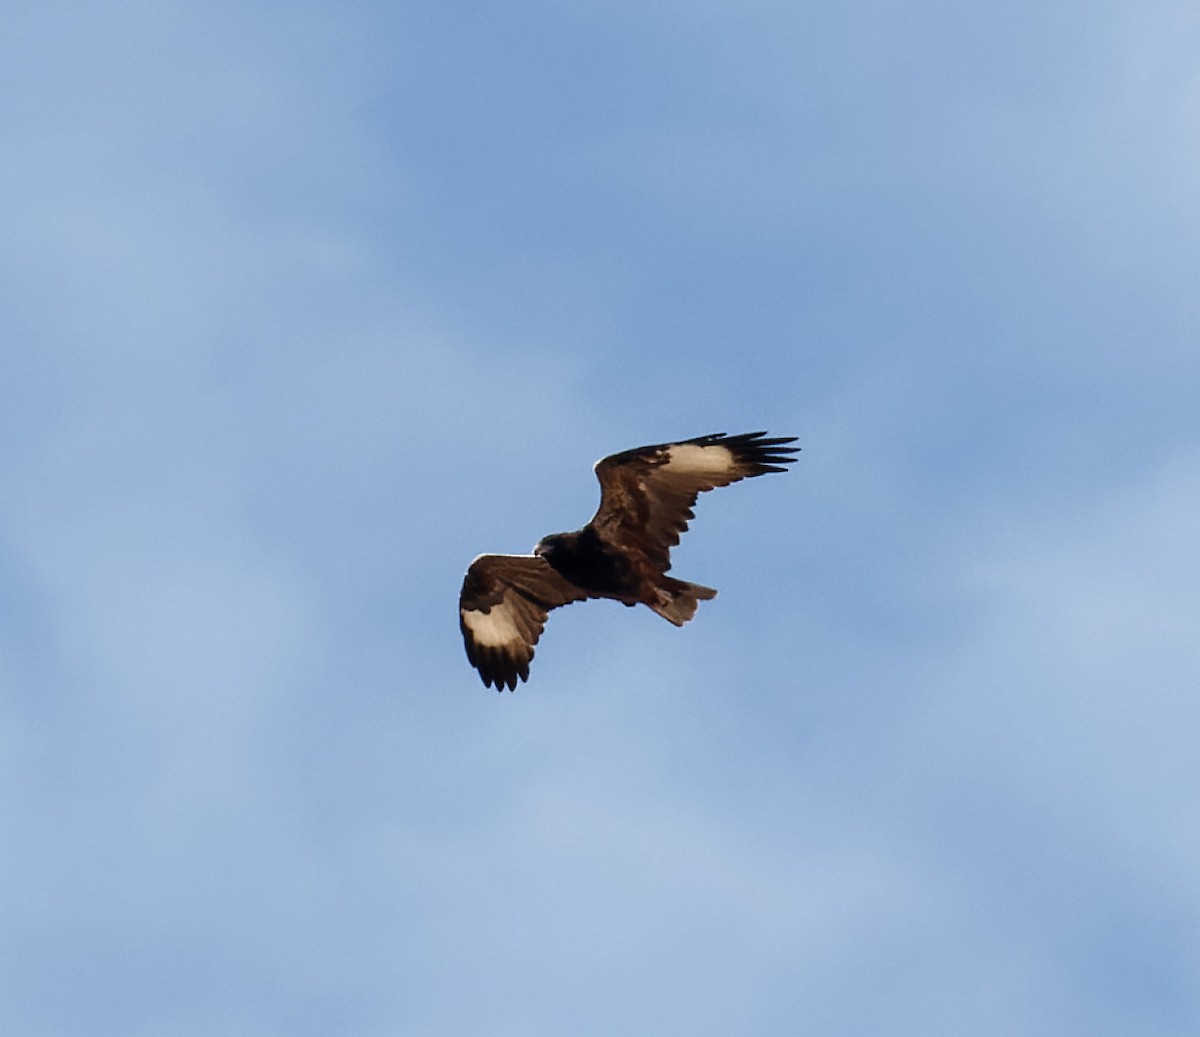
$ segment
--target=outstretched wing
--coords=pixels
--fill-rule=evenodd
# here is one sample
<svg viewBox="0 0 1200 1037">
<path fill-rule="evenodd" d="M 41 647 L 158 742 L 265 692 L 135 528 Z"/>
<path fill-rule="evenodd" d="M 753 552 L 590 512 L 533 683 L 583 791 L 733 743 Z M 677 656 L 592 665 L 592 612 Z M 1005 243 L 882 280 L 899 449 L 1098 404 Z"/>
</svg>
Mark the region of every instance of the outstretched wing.
<svg viewBox="0 0 1200 1037">
<path fill-rule="evenodd" d="M 527 680 L 530 662 L 550 609 L 589 597 L 586 593 L 560 575 L 542 557 L 517 555 L 481 555 L 472 562 L 465 577 L 460 595 L 460 624 L 469 661 L 479 672 L 486 686 L 515 690 L 518 680 Z"/>
<path fill-rule="evenodd" d="M 596 463 L 595 470 L 602 489 L 601 503 L 591 525 L 603 541 L 621 550 L 640 571 L 663 573 L 670 568 L 669 552 L 694 517 L 693 509 L 698 493 L 769 472 L 784 472 L 799 448 L 788 446 L 796 437 L 766 438 L 765 431 L 728 436 L 722 432 L 675 443 L 647 446 L 612 455 Z"/>
</svg>

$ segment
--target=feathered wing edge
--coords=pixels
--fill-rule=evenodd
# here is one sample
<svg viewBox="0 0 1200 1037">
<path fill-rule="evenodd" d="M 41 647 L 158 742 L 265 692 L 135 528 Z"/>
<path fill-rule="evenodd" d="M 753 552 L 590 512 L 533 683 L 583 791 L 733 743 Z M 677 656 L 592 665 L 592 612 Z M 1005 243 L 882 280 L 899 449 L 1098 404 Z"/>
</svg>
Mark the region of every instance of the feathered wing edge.
<svg viewBox="0 0 1200 1037">
<path fill-rule="evenodd" d="M 793 455 L 800 452 L 800 448 L 786 445 L 797 442 L 797 437 L 768 437 L 766 430 L 732 435 L 716 433 L 665 445 L 668 452 L 672 447 L 689 446 L 707 447 L 716 446 L 727 448 L 733 455 L 739 473 L 730 482 L 771 472 L 787 472 L 786 465 L 794 463 L 796 459 Z M 728 485 L 723 482 L 717 485 Z"/>
</svg>

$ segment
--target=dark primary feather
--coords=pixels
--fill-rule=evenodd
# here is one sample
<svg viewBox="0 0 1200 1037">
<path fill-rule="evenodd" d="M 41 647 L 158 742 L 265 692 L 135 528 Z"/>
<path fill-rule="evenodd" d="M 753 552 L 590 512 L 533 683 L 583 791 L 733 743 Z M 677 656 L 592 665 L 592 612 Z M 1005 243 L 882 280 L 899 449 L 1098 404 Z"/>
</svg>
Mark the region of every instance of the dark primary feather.
<svg viewBox="0 0 1200 1037">
<path fill-rule="evenodd" d="M 698 602 L 715 597 L 714 589 L 668 577 L 671 551 L 694 516 L 693 508 L 699 493 L 747 478 L 785 470 L 795 459 L 794 437 L 768 438 L 764 431 L 731 436 L 719 433 L 682 441 L 636 448 L 606 457 L 594 465 L 601 488 L 601 503 L 591 523 L 576 532 L 543 537 L 534 555 L 482 555 L 469 566 L 460 595 L 460 624 L 469 661 L 477 668 L 486 686 L 514 690 L 519 680 L 527 680 L 534 649 L 551 609 L 586 598 L 609 598 L 631 605 L 642 602 L 675 625 L 683 625 L 694 615 Z"/>
</svg>

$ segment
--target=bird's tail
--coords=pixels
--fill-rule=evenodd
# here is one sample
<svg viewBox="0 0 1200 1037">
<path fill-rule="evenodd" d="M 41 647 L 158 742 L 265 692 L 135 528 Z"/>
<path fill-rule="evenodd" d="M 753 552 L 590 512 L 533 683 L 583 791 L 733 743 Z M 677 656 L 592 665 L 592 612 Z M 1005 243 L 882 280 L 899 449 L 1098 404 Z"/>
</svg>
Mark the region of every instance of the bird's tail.
<svg viewBox="0 0 1200 1037">
<path fill-rule="evenodd" d="M 712 600 L 717 594 L 717 590 L 701 585 L 687 582 L 668 577 L 663 577 L 661 583 L 654 588 L 654 600 L 646 603 L 658 614 L 677 626 L 682 626 L 694 616 L 700 600 Z"/>
</svg>

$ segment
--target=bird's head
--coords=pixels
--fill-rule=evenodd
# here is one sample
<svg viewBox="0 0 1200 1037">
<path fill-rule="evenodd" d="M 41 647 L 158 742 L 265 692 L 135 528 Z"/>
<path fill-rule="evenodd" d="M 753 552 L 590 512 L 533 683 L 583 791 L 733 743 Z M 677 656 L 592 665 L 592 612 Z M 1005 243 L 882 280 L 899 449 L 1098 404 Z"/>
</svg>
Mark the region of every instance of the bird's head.
<svg viewBox="0 0 1200 1037">
<path fill-rule="evenodd" d="M 573 534 L 559 533 L 543 537 L 534 547 L 533 554 L 536 556 L 549 558 L 567 546 Z"/>
</svg>

